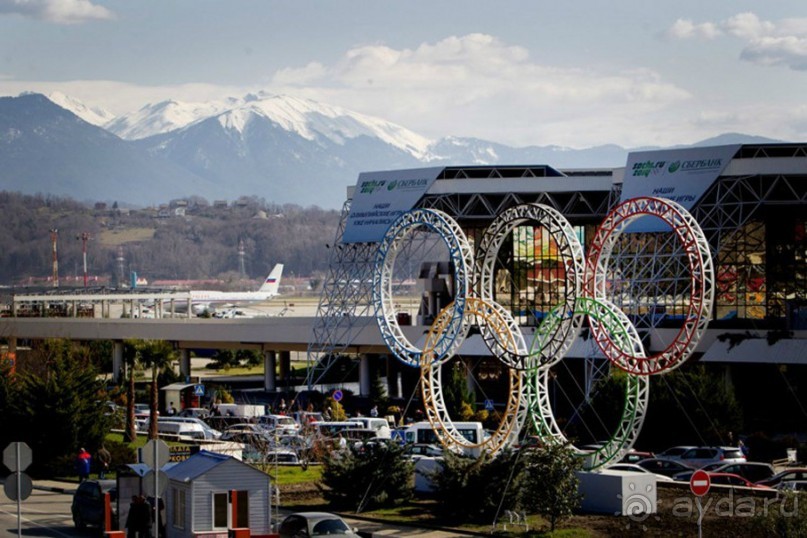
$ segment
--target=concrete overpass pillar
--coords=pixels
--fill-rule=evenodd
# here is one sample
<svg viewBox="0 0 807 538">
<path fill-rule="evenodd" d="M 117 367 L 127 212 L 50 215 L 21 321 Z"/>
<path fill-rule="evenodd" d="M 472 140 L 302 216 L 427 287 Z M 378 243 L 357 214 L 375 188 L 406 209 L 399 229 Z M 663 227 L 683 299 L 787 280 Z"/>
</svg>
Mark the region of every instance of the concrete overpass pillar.
<svg viewBox="0 0 807 538">
<path fill-rule="evenodd" d="M 179 349 L 179 358 L 180 376 L 184 379 L 189 379 L 191 374 L 191 366 L 190 349 Z"/>
<path fill-rule="evenodd" d="M 387 384 L 387 393 L 390 398 L 399 398 L 401 395 L 399 360 L 392 355 L 387 355 L 386 358 Z"/>
<path fill-rule="evenodd" d="M 276 391 L 277 385 L 276 364 L 277 366 L 276 356 L 276 352 L 272 350 L 264 350 L 263 354 L 264 358 L 264 390 L 268 392 L 272 392 Z"/>
<path fill-rule="evenodd" d="M 362 354 L 359 358 L 360 362 L 359 367 L 359 375 L 360 397 L 369 397 L 371 394 L 371 383 L 372 381 L 371 376 L 370 359 L 368 354 Z"/>
<path fill-rule="evenodd" d="M 114 383 L 118 384 L 122 383 L 123 379 L 124 360 L 123 359 L 123 341 L 113 341 L 112 360 L 112 376 Z"/>
<path fill-rule="evenodd" d="M 290 351 L 279 351 L 279 377 L 282 382 L 288 382 L 290 378 Z"/>
</svg>

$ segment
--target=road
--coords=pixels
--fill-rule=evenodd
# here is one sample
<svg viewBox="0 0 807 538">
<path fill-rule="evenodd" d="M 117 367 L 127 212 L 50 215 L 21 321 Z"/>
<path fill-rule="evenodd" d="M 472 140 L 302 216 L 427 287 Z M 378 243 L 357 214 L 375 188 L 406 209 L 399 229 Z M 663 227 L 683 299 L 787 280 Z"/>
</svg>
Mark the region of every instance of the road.
<svg viewBox="0 0 807 538">
<path fill-rule="evenodd" d="M 81 537 L 98 536 L 97 531 L 90 530 L 80 531 L 74 527 L 70 510 L 72 491 L 76 488 L 75 484 L 46 481 L 35 481 L 32 495 L 21 503 L 21 535 L 27 537 Z M 399 526 L 393 526 L 383 523 L 345 517 L 346 522 L 352 527 L 357 528 L 365 536 L 389 538 L 449 538 L 465 535 L 455 532 Z M 9 500 L 0 487 L 0 538 L 18 536 L 17 502 Z M 281 518 L 288 514 L 288 510 L 281 510 Z"/>
<path fill-rule="evenodd" d="M 89 536 L 87 532 L 83 533 L 75 529 L 70 512 L 71 495 L 63 493 L 34 489 L 30 497 L 22 502 L 21 509 L 21 535 L 28 537 L 66 537 Z M 17 502 L 9 500 L 2 490 L 0 490 L 0 536 L 18 536 Z"/>
</svg>

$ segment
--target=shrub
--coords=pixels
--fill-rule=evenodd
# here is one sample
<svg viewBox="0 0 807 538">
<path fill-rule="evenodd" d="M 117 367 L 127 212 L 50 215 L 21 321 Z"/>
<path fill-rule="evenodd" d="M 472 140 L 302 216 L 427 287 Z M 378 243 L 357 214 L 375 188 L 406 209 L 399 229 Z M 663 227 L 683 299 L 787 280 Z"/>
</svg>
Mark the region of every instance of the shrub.
<svg viewBox="0 0 807 538">
<path fill-rule="evenodd" d="M 318 485 L 325 499 L 334 506 L 360 512 L 365 509 L 401 505 L 411 498 L 413 490 L 413 465 L 404 453 L 404 447 L 391 442 L 381 442 L 371 444 L 350 444 L 342 449 L 333 450 L 323 456 L 323 468 L 321 481 Z"/>
</svg>

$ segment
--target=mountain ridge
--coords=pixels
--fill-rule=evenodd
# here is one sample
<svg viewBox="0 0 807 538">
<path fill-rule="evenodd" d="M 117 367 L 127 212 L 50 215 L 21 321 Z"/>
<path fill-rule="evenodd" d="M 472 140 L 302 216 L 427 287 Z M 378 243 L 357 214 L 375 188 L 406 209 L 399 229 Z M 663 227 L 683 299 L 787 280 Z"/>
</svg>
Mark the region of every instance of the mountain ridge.
<svg viewBox="0 0 807 538">
<path fill-rule="evenodd" d="M 344 202 L 347 187 L 354 185 L 360 171 L 456 165 L 545 164 L 558 168 L 596 168 L 624 166 L 629 149 L 614 144 L 578 149 L 554 145 L 514 147 L 482 139 L 450 136 L 433 141 L 392 122 L 306 99 L 262 93 L 207 103 L 187 103 L 171 100 L 145 106 L 135 112 L 118 117 L 60 94 L 51 98 L 31 93 L 0 99 L 0 162 L 7 164 L 0 173 L 3 188 L 28 193 L 43 192 L 101 201 L 118 200 L 139 206 L 178 197 L 201 196 L 210 199 L 233 199 L 254 194 L 274 202 L 337 208 Z M 692 146 L 742 142 L 772 143 L 776 140 L 727 132 Z"/>
</svg>

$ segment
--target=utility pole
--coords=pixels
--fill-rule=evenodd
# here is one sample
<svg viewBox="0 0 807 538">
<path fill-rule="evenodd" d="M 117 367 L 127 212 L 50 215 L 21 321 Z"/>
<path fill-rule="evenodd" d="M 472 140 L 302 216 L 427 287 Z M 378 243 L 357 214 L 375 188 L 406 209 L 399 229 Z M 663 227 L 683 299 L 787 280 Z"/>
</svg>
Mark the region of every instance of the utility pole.
<svg viewBox="0 0 807 538">
<path fill-rule="evenodd" d="M 83 266 L 83 278 L 84 288 L 87 288 L 88 282 L 87 257 L 87 242 L 91 235 L 87 232 L 82 232 L 81 234 L 76 236 L 76 238 L 82 240 Z"/>
<path fill-rule="evenodd" d="M 58 264 L 57 249 L 58 229 L 51 229 L 50 234 L 52 245 L 52 273 L 53 287 L 59 288 Z"/>
<path fill-rule="evenodd" d="M 242 279 L 245 278 L 245 249 L 243 239 L 239 239 L 238 252 L 239 260 L 240 276 Z"/>
</svg>

